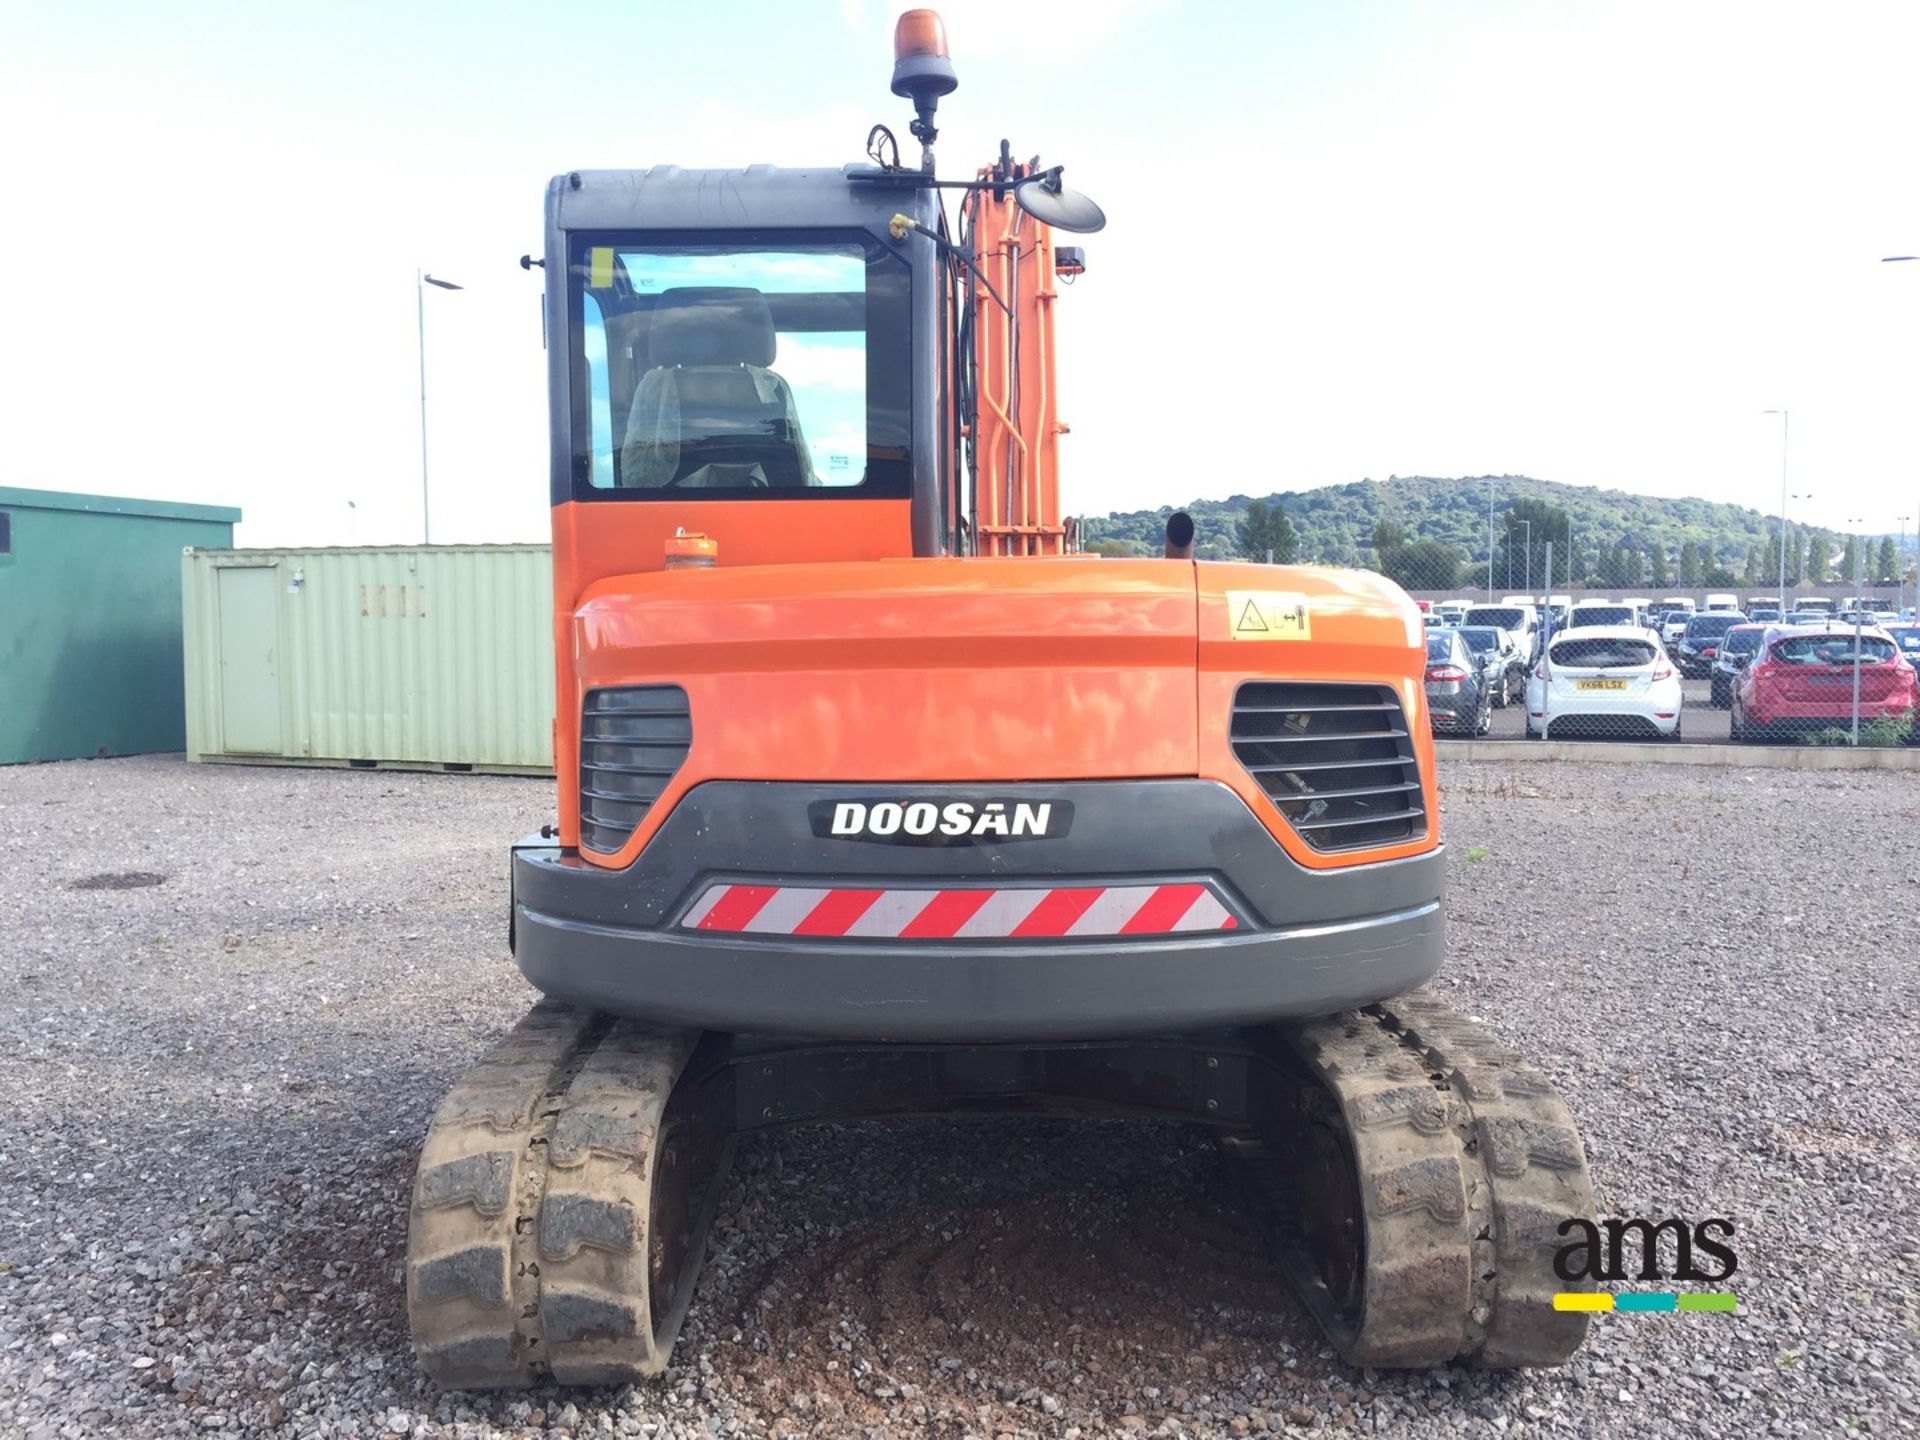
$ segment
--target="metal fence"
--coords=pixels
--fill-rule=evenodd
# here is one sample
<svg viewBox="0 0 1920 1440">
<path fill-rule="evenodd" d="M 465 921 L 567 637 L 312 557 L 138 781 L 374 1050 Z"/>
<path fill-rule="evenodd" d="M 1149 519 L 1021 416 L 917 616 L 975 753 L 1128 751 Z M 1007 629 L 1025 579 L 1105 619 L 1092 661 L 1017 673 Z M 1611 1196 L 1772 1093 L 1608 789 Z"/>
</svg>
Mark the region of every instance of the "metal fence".
<svg viewBox="0 0 1920 1440">
<path fill-rule="evenodd" d="M 1526 588 L 1423 588 L 1418 572 L 1396 574 L 1427 617 L 1427 693 L 1435 735 L 1542 740 L 1654 740 L 1683 743 L 1885 746 L 1920 743 L 1920 626 L 1901 586 L 1785 587 L 1747 593 L 1737 589 L 1650 592 L 1644 587 L 1554 583 L 1552 546 L 1548 546 Z"/>
</svg>

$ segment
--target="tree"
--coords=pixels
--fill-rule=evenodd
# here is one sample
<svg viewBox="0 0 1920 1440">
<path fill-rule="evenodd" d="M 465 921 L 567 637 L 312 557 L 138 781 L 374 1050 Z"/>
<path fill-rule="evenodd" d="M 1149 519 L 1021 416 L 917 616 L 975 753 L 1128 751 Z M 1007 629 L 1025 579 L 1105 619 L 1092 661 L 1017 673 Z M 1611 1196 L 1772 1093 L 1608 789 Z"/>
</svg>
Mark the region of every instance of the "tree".
<svg viewBox="0 0 1920 1440">
<path fill-rule="evenodd" d="M 1781 556 L 1781 541 L 1778 532 L 1769 535 L 1765 543 L 1763 562 L 1763 572 L 1760 578 L 1778 581 L 1782 575 Z"/>
<path fill-rule="evenodd" d="M 1599 578 L 1603 586 L 1612 587 L 1634 586 L 1640 583 L 1642 568 L 1642 557 L 1640 552 L 1623 539 L 1614 545 L 1601 551 L 1599 563 Z"/>
<path fill-rule="evenodd" d="M 1878 549 L 1874 570 L 1874 578 L 1881 582 L 1892 582 L 1899 572 L 1899 560 L 1892 536 L 1883 536 Z"/>
<path fill-rule="evenodd" d="M 1427 589 L 1453 589 L 1458 582 L 1462 556 L 1455 548 L 1439 541 L 1422 539 L 1404 542 L 1392 547 L 1383 554 L 1376 545 L 1376 564 L 1380 572 L 1408 590 Z"/>
<path fill-rule="evenodd" d="M 1085 547 L 1089 552 L 1106 558 L 1119 558 L 1132 556 L 1136 554 L 1134 543 L 1123 539 L 1102 539 L 1090 543 Z"/>
<path fill-rule="evenodd" d="M 1810 548 L 1809 537 L 1804 529 L 1792 535 L 1789 547 L 1789 583 L 1796 586 L 1809 576 L 1807 561 Z"/>
<path fill-rule="evenodd" d="M 1856 569 L 1861 558 L 1859 542 L 1855 536 L 1849 535 L 1845 540 L 1837 576 L 1840 580 L 1851 581 L 1856 577 Z"/>
<path fill-rule="evenodd" d="M 1701 582 L 1702 560 L 1699 548 L 1691 541 L 1687 541 L 1681 546 L 1679 568 L 1679 583 L 1684 588 L 1697 587 Z"/>
<path fill-rule="evenodd" d="M 1571 520 L 1565 508 L 1541 500 L 1519 499 L 1510 504 L 1501 526 L 1499 543 L 1495 553 L 1495 576 L 1512 575 L 1508 583 L 1526 587 L 1544 576 L 1546 544 L 1553 542 L 1557 570 L 1568 550 Z"/>
<path fill-rule="evenodd" d="M 1814 535 L 1808 540 L 1805 557 L 1805 577 L 1811 584 L 1826 584 L 1829 579 L 1829 544 L 1824 536 Z"/>
<path fill-rule="evenodd" d="M 1727 567 L 1714 563 L 1703 570 L 1702 581 L 1703 585 L 1730 587 L 1738 584 L 1737 578 Z"/>
<path fill-rule="evenodd" d="M 1255 562 L 1293 563 L 1297 549 L 1297 539 L 1294 529 L 1283 508 L 1276 502 L 1256 500 L 1249 503 L 1245 519 L 1235 525 L 1235 542 L 1240 555 Z"/>
<path fill-rule="evenodd" d="M 1664 588 L 1670 583 L 1669 563 L 1664 542 L 1655 542 L 1648 552 L 1650 565 L 1650 580 L 1655 587 Z M 1682 555 L 1683 561 L 1685 552 L 1683 547 Z"/>
<path fill-rule="evenodd" d="M 1375 523 L 1372 532 L 1372 544 L 1377 556 L 1383 556 L 1407 543 L 1409 537 L 1404 527 L 1395 522 L 1382 518 Z"/>
<path fill-rule="evenodd" d="M 1755 543 L 1748 546 L 1744 569 L 1745 580 L 1751 586 L 1756 586 L 1764 581 L 1769 573 L 1764 567 L 1762 546 Z"/>
</svg>

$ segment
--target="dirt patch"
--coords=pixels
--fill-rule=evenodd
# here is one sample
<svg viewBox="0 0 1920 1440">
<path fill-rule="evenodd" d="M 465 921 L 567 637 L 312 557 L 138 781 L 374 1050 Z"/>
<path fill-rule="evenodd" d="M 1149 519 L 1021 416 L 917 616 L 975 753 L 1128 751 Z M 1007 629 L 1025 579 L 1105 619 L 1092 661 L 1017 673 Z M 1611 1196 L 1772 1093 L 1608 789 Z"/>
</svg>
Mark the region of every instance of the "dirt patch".
<svg viewBox="0 0 1920 1440">
<path fill-rule="evenodd" d="M 88 876 L 70 882 L 69 889 L 85 891 L 109 890 L 114 891 L 150 888 L 164 883 L 168 876 L 159 873 L 140 871 L 102 873 Z"/>
</svg>

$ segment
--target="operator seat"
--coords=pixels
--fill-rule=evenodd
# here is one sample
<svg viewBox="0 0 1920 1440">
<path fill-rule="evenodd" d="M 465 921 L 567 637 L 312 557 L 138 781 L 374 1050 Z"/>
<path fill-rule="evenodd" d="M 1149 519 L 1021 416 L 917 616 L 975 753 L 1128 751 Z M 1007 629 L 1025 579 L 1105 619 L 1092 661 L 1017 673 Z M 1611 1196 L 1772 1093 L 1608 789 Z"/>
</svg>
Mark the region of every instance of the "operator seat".
<svg viewBox="0 0 1920 1440">
<path fill-rule="evenodd" d="M 816 485 L 790 385 L 771 369 L 777 338 L 766 296 L 751 287 L 678 287 L 661 293 L 651 315 L 647 367 L 635 387 L 622 443 L 620 484 L 638 488 L 795 487 Z"/>
</svg>

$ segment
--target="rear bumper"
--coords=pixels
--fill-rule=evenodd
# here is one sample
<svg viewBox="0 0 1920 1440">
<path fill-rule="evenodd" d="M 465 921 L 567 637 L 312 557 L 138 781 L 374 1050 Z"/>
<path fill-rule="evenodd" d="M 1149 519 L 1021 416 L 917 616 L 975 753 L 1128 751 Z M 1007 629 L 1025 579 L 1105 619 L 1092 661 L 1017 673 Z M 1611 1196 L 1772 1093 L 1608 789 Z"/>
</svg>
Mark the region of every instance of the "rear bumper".
<svg viewBox="0 0 1920 1440">
<path fill-rule="evenodd" d="M 1536 734 L 1551 725 L 1552 733 L 1573 733 L 1577 728 L 1604 731 L 1615 726 L 1615 733 L 1641 733 L 1661 736 L 1672 735 L 1679 728 L 1684 698 L 1677 684 L 1672 684 L 1670 692 L 1611 697 L 1603 693 L 1545 692 L 1537 681 L 1529 689 L 1527 701 L 1527 726 Z"/>
<path fill-rule="evenodd" d="M 1435 730 L 1446 730 L 1470 733 L 1476 728 L 1479 713 L 1480 692 L 1463 684 L 1429 685 L 1426 690 L 1431 724 Z"/>
<path fill-rule="evenodd" d="M 1745 718 L 1750 725 L 1788 729 L 1818 729 L 1850 725 L 1854 715 L 1850 692 L 1833 699 L 1806 701 L 1774 700 L 1746 707 Z M 1913 699 L 1906 696 L 1876 699 L 1862 696 L 1858 713 L 1863 722 L 1884 718 L 1896 718 L 1908 715 L 1915 708 Z"/>
<path fill-rule="evenodd" d="M 530 981 L 549 995 L 621 1014 L 706 1029 L 859 1040 L 938 1042 L 1107 1038 L 1325 1013 L 1402 993 L 1432 977 L 1444 954 L 1440 849 L 1410 859 L 1315 873 L 1293 862 L 1230 789 L 1205 781 L 1142 781 L 1029 787 L 1075 805 L 1074 827 L 1066 838 L 955 848 L 872 844 L 814 836 L 804 822 L 809 801 L 871 793 L 872 788 L 713 782 L 692 790 L 633 867 L 609 872 L 550 845 L 517 846 L 512 859 L 515 961 Z M 908 940 L 705 932 L 687 928 L 688 910 L 718 884 L 1123 885 L 1148 877 L 1205 883 L 1231 907 L 1238 924 L 1224 931 L 1076 939 Z"/>
</svg>

